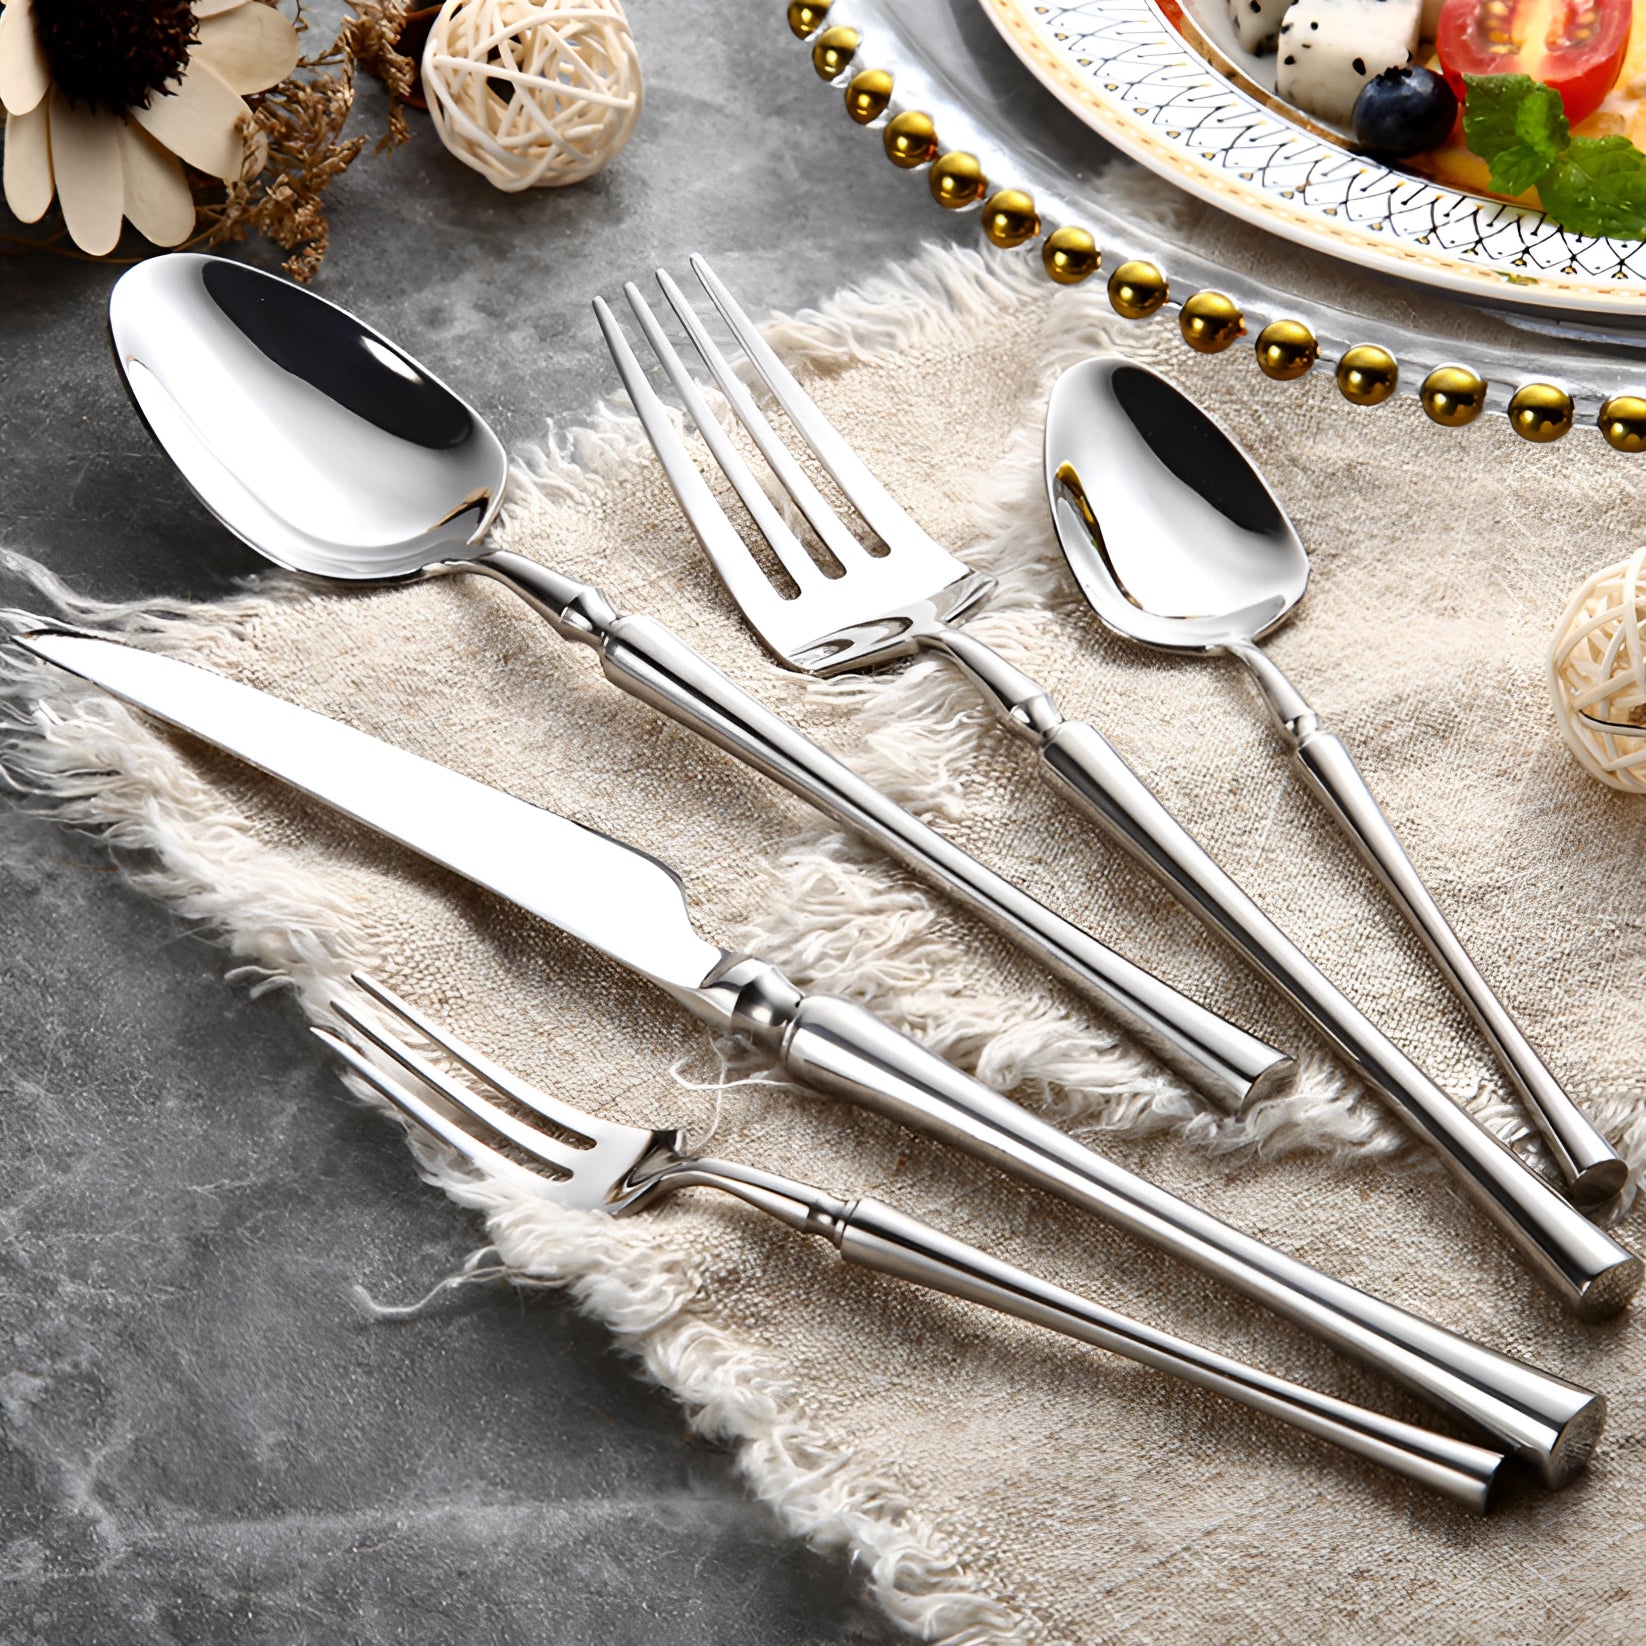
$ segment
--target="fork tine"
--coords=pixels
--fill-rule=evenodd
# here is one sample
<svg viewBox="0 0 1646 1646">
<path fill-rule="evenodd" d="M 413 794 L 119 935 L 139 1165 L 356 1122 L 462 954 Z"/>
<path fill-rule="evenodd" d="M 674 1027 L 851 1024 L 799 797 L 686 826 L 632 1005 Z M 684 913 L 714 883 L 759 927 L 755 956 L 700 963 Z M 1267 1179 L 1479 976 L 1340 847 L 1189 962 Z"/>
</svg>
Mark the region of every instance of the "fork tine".
<svg viewBox="0 0 1646 1646">
<path fill-rule="evenodd" d="M 655 277 L 695 348 L 770 467 L 816 533 L 845 568 L 866 555 L 865 549 L 799 466 L 703 324 L 691 303 L 666 270 L 658 269 Z"/>
<path fill-rule="evenodd" d="M 647 339 L 708 446 L 769 545 L 799 589 L 823 580 L 823 574 L 779 513 L 706 404 L 697 385 L 638 288 L 631 281 L 624 286 L 625 295 Z"/>
<path fill-rule="evenodd" d="M 380 981 L 365 973 L 355 971 L 350 978 L 367 995 L 414 1028 L 424 1038 L 438 1046 L 472 1074 L 495 1091 L 543 1117 L 557 1127 L 577 1137 L 587 1137 L 589 1126 L 598 1124 L 582 1112 L 559 1101 L 491 1059 L 436 1022 Z"/>
<path fill-rule="evenodd" d="M 808 396 L 700 253 L 690 256 L 692 269 L 740 345 L 791 421 L 860 516 L 892 551 L 911 540 L 923 543 L 931 541 L 893 498 Z"/>
<path fill-rule="evenodd" d="M 697 538 L 736 602 L 759 632 L 765 633 L 770 620 L 781 618 L 783 602 L 693 462 L 671 424 L 665 408 L 648 381 L 622 329 L 605 301 L 597 296 L 592 307 L 625 388 L 669 482 Z"/>
<path fill-rule="evenodd" d="M 473 1120 L 558 1173 L 569 1174 L 574 1171 L 579 1150 L 550 1137 L 458 1083 L 392 1035 L 360 1018 L 346 1003 L 333 1000 L 332 1009 L 358 1036 L 371 1043 Z"/>
<path fill-rule="evenodd" d="M 440 1112 L 369 1060 L 353 1041 L 326 1025 L 312 1025 L 311 1032 L 324 1043 L 368 1085 L 414 1123 L 429 1132 L 481 1171 L 534 1179 L 537 1175 L 478 1139 L 450 1117 Z"/>
</svg>

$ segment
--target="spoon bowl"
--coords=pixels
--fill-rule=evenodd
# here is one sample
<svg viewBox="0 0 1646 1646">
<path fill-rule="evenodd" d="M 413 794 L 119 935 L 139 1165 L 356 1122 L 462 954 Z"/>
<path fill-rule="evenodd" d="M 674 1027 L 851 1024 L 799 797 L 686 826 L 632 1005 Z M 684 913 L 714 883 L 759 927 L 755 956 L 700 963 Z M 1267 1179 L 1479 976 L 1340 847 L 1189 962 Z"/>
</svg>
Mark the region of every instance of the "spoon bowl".
<svg viewBox="0 0 1646 1646">
<path fill-rule="evenodd" d="M 1302 598 L 1310 578 L 1307 552 L 1284 511 L 1246 456 L 1210 418 L 1164 379 L 1125 360 L 1099 357 L 1076 364 L 1059 378 L 1048 409 L 1046 441 L 1048 487 L 1061 544 L 1072 571 L 1100 622 L 1121 635 L 1164 650 L 1207 652 L 1253 642 L 1279 625 Z"/>
<path fill-rule="evenodd" d="M 508 465 L 502 443 L 477 413 L 398 346 L 344 310 L 282 279 L 223 258 L 184 252 L 141 262 L 120 278 L 110 296 L 110 328 L 117 359 L 138 412 L 209 510 L 250 547 L 284 568 L 327 578 L 372 581 L 403 579 L 445 562 L 473 560 L 502 500 Z"/>
<path fill-rule="evenodd" d="M 1069 368 L 1053 389 L 1046 424 L 1045 479 L 1056 530 L 1067 561 L 1094 612 L 1107 629 L 1159 650 L 1235 656 L 1249 670 L 1298 766 L 1390 893 L 1479 1027 L 1548 1143 L 1574 1200 L 1601 1205 L 1623 1191 L 1628 1166 L 1561 1088 L 1453 932 L 1406 853 L 1351 755 L 1257 642 L 1290 615 L 1308 587 L 1308 554 L 1282 508 L 1246 454 L 1210 417 L 1171 384 L 1145 368 L 1115 357 L 1096 357 Z"/>
</svg>

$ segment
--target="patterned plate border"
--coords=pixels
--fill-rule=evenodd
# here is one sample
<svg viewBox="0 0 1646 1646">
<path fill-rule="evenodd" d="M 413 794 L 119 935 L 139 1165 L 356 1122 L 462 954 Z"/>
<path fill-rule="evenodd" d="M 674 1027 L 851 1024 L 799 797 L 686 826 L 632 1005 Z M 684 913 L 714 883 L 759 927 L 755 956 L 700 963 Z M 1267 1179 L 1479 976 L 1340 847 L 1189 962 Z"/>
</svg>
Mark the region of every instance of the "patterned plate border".
<svg viewBox="0 0 1646 1646">
<path fill-rule="evenodd" d="M 1056 5 L 1034 0 L 978 0 L 1025 65 L 1075 114 L 1126 153 L 1190 192 L 1260 227 L 1360 266 L 1470 296 L 1618 315 L 1646 315 L 1646 244 L 1572 235 L 1526 208 L 1453 190 L 1350 152 L 1272 110 L 1222 75 L 1187 44 L 1153 0 L 1082 0 Z"/>
<path fill-rule="evenodd" d="M 904 40 L 885 0 L 787 0 L 787 25 L 808 47 L 817 77 L 843 94 L 845 112 L 858 127 L 876 134 L 890 163 L 922 178 L 939 207 L 976 218 L 984 237 L 999 248 L 1035 248 L 1046 275 L 1057 284 L 1077 285 L 1105 273 L 1109 304 L 1127 321 L 1174 321 L 1184 343 L 1201 354 L 1245 353 L 1271 382 L 1292 383 L 1319 368 L 1329 373 L 1350 405 L 1374 408 L 1398 397 L 1413 397 L 1433 423 L 1456 431 L 1484 417 L 1503 416 L 1525 441 L 1548 446 L 1585 427 L 1622 454 L 1646 454 L 1646 395 L 1638 355 L 1602 338 L 1526 350 L 1515 344 L 1474 342 L 1461 349 L 1443 333 L 1281 290 L 1254 271 L 1237 274 L 1116 216 L 1068 162 L 997 140 L 989 121 L 968 112 L 966 96 L 923 60 L 924 44 Z M 1001 161 L 1020 178 L 1005 187 L 989 178 Z M 879 31 L 879 46 L 866 42 L 858 21 Z"/>
</svg>

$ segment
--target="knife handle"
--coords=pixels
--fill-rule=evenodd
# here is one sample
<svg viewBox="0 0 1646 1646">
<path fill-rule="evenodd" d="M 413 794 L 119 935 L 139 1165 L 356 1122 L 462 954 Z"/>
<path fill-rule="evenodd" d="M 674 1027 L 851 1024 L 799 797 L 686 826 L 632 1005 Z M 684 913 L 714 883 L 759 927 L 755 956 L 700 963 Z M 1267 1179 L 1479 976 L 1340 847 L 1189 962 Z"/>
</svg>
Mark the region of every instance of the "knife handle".
<svg viewBox="0 0 1646 1646">
<path fill-rule="evenodd" d="M 802 994 L 768 962 L 731 956 L 704 987 L 705 1007 L 773 1052 L 798 1082 L 877 1113 L 1044 1189 L 1231 1286 L 1398 1383 L 1472 1422 L 1536 1467 L 1548 1485 L 1561 1486 L 1581 1469 L 1605 1422 L 1603 1397 L 1491 1349 L 1325 1275 L 1232 1227 L 1100 1155 L 958 1069 L 857 1005 L 835 996 Z M 1637 1259 L 1613 1246 L 1618 1261 L 1638 1269 Z"/>
<path fill-rule="evenodd" d="M 955 895 L 1069 982 L 1100 1001 L 1119 1022 L 1218 1106 L 1234 1113 L 1287 1082 L 1294 1067 L 1290 1058 L 1173 989 L 979 862 L 908 812 L 742 689 L 662 624 L 645 616 L 619 616 L 599 591 L 507 551 L 494 551 L 465 565 L 497 579 L 528 600 L 563 637 L 596 646 L 604 673 L 619 688 L 699 734 Z"/>
</svg>

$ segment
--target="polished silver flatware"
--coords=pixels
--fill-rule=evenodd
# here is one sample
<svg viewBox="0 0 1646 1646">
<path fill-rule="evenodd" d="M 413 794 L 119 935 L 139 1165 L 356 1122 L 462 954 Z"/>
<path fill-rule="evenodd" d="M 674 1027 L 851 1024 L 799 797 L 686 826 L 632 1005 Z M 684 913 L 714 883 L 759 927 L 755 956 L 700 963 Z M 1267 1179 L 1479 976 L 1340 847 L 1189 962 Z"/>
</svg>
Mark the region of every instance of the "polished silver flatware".
<svg viewBox="0 0 1646 1646">
<path fill-rule="evenodd" d="M 1487 982 L 1431 896 L 1342 740 L 1322 728 L 1313 709 L 1257 642 L 1286 619 L 1306 591 L 1310 561 L 1295 528 L 1247 456 L 1200 407 L 1153 371 L 1116 357 L 1094 357 L 1065 370 L 1052 391 L 1046 425 L 1045 470 L 1059 538 L 1072 573 L 1100 621 L 1111 631 L 1159 650 L 1236 658 L 1248 669 L 1300 769 L 1389 891 L 1482 1031 L 1545 1139 L 1574 1199 L 1584 1204 L 1601 1204 L 1623 1191 L 1628 1165 L 1563 1090 Z M 1256 950 L 1272 944 L 1273 931 L 1240 919 L 1239 941 Z M 1280 954 L 1277 962 L 1289 977 L 1300 975 L 1293 955 Z M 1343 1024 L 1321 1023 L 1344 1046 Z"/>
<path fill-rule="evenodd" d="M 1235 1111 L 1287 1084 L 1291 1059 L 1160 981 L 949 842 L 743 691 L 659 622 L 617 612 L 599 590 L 508 551 L 484 551 L 482 541 L 501 502 L 508 466 L 503 446 L 478 414 L 391 341 L 347 312 L 288 282 L 218 257 L 177 253 L 140 263 L 114 284 L 109 318 L 117 358 L 140 414 L 201 499 L 243 541 L 284 568 L 353 583 L 475 572 L 492 578 L 523 598 L 563 639 L 594 647 L 608 681 L 713 742 L 946 889 L 1089 996 L 1220 1107 Z"/>
<path fill-rule="evenodd" d="M 791 666 L 820 676 L 878 665 L 926 648 L 957 661 L 1006 723 L 1039 752 L 1044 773 L 1216 932 L 1309 1014 L 1363 1078 L 1436 1153 L 1544 1283 L 1584 1318 L 1612 1313 L 1624 1305 L 1642 1283 L 1642 1265 L 1626 1253 L 1594 1270 L 1593 1226 L 1525 1163 L 1467 1114 L 1337 991 L 1201 848 L 1092 725 L 1066 720 L 1045 690 L 954 622 L 975 607 L 990 585 L 933 541 L 894 501 L 819 410 L 703 260 L 691 265 L 748 360 L 817 459 L 885 548 L 872 556 L 811 483 L 674 281 L 660 272 L 659 284 L 717 385 L 777 479 L 839 565 L 836 575 L 824 575 L 720 427 L 682 359 L 636 287 L 624 291 L 648 342 L 743 504 L 794 583 L 793 593 L 777 589 L 710 491 L 610 308 L 597 300 L 596 312 L 621 377 L 678 500 L 727 587 L 768 647 Z"/>
<path fill-rule="evenodd" d="M 585 942 L 661 988 L 712 1029 L 744 1034 L 813 1090 L 868 1108 L 1061 1197 L 1223 1281 L 1381 1372 L 1476 1424 L 1559 1486 L 1581 1468 L 1604 1424 L 1604 1399 L 1327 1277 L 1116 1165 L 840 997 L 804 994 L 765 960 L 722 950 L 696 933 L 679 879 L 660 862 L 615 840 L 308 710 L 187 663 L 108 638 L 46 626 L 13 635 L 17 645 L 278 778 Z M 1616 1306 L 1637 1281 L 1638 1260 L 1580 1218 L 1582 1240 L 1570 1253 L 1584 1275 L 1584 1296 Z"/>
<path fill-rule="evenodd" d="M 340 997 L 330 1003 L 344 1030 L 321 1024 L 313 1030 L 359 1078 L 408 1118 L 480 1171 L 514 1183 L 557 1205 L 624 1216 L 682 1189 L 709 1188 L 740 1200 L 798 1232 L 830 1241 L 845 1261 L 989 1308 L 1104 1349 L 1248 1406 L 1440 1493 L 1478 1514 L 1487 1511 L 1506 1459 L 1502 1453 L 1423 1429 L 1275 1376 L 1115 1312 L 1008 1263 L 868 1196 L 844 1201 L 798 1181 L 731 1161 L 688 1155 L 682 1134 L 598 1119 L 539 1089 L 483 1055 L 374 979 L 358 974 L 352 980 L 395 1024 L 387 1030 Z M 404 1038 L 407 1027 L 456 1062 L 492 1097 L 438 1067 Z M 414 1087 L 372 1057 L 373 1049 L 419 1083 Z M 552 1133 L 521 1117 L 518 1109 L 549 1123 Z M 417 1086 L 429 1088 L 447 1107 L 433 1105 Z"/>
</svg>

